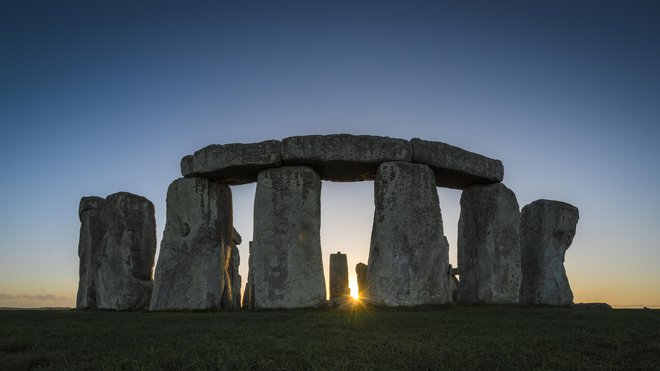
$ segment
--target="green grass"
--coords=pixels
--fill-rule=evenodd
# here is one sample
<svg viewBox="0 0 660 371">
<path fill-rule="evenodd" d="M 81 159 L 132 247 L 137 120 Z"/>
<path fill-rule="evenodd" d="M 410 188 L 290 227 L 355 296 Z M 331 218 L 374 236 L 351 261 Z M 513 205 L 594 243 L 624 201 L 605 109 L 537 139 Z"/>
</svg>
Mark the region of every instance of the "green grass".
<svg viewBox="0 0 660 371">
<path fill-rule="evenodd" d="M 342 369 L 571 369 L 660 369 L 660 310 L 595 310 L 559 308 L 475 307 L 421 307 L 405 309 L 371 308 L 367 310 L 343 310 L 331 309 L 247 312 L 162 312 L 158 313 L 93 311 L 0 311 L 0 370 L 17 369 Z"/>
</svg>

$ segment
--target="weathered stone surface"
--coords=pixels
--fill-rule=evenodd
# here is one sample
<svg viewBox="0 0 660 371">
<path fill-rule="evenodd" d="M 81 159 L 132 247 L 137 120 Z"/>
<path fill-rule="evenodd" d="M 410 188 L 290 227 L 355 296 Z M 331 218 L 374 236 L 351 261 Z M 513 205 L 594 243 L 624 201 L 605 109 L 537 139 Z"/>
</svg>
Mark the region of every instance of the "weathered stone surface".
<svg viewBox="0 0 660 371">
<path fill-rule="evenodd" d="M 504 172 L 503 166 L 500 160 L 491 159 L 481 155 L 447 144 L 440 142 L 428 141 L 417 138 L 413 138 L 411 142 L 414 154 L 412 162 L 425 164 L 432 168 L 435 174 L 436 183 L 438 186 L 459 189 L 464 189 L 472 185 L 483 184 L 497 183 L 502 181 Z"/>
<path fill-rule="evenodd" d="M 458 265 L 460 269 L 459 300 L 464 303 L 489 303 L 510 304 L 519 303 L 521 279 L 521 270 L 519 236 L 520 212 L 515 194 L 502 183 L 497 184 L 472 186 L 463 191 L 460 202 L 461 208 L 458 229 Z"/>
<path fill-rule="evenodd" d="M 407 140 L 385 137 L 361 135 L 336 134 L 332 135 L 315 135 L 290 137 L 282 140 L 282 160 L 285 165 L 305 165 L 312 166 L 319 174 L 323 180 L 338 181 L 353 181 L 374 180 L 378 166 L 383 162 L 390 161 L 411 161 L 413 157 L 412 145 Z"/>
<path fill-rule="evenodd" d="M 348 270 L 347 255 L 339 252 L 335 254 L 330 254 L 330 267 L 329 271 L 330 279 L 329 285 L 330 295 L 330 300 L 333 304 L 342 302 L 350 297 L 350 292 L 348 280 Z"/>
<path fill-rule="evenodd" d="M 99 197 L 84 197 L 81 201 L 79 209 L 81 228 L 79 248 L 80 264 L 80 278 L 77 304 L 77 308 L 94 308 L 120 310 L 141 309 L 148 308 L 152 290 L 152 282 L 151 278 L 156 248 L 156 236 L 155 213 L 153 204 L 146 198 L 125 192 L 119 192 L 104 199 Z"/>
<path fill-rule="evenodd" d="M 241 307 L 241 293 L 240 293 L 242 278 L 239 273 L 240 257 L 237 245 L 241 243 L 242 239 L 239 233 L 233 227 L 233 234 L 230 254 L 227 255 L 226 261 L 224 269 L 226 277 L 226 282 L 230 283 L 228 286 L 226 283 L 222 298 L 222 304 L 223 308 L 229 308 L 233 310 L 239 310 Z"/>
<path fill-rule="evenodd" d="M 448 270 L 449 288 L 449 292 L 450 302 L 454 303 L 458 302 L 458 291 L 459 281 L 456 275 L 457 271 L 454 267 L 453 269 L 451 264 L 450 263 Z"/>
<path fill-rule="evenodd" d="M 264 170 L 259 175 L 255 198 L 253 243 L 250 256 L 250 284 L 253 291 L 253 307 L 258 308 L 289 308 L 318 306 L 325 303 L 325 285 L 320 242 L 320 203 L 321 181 L 318 175 L 309 167 L 296 166 Z"/>
<path fill-rule="evenodd" d="M 252 278 L 253 274 L 252 272 L 253 260 L 253 241 L 249 241 L 249 249 L 248 266 L 249 268 L 247 281 L 243 296 L 242 307 L 248 309 L 254 309 L 254 300 L 253 295 L 254 291 L 253 284 L 254 279 Z"/>
<path fill-rule="evenodd" d="M 570 246 L 576 231 L 576 227 L 579 217 L 578 208 L 563 202 L 547 200 L 537 200 L 523 208 L 520 230 L 523 281 L 522 282 L 522 302 L 528 304 L 551 305 L 571 305 L 573 301 L 573 296 L 564 266 L 565 252 Z"/>
<path fill-rule="evenodd" d="M 174 181 L 169 187 L 167 197 L 167 219 L 156 270 L 153 295 L 150 310 L 200 309 L 218 309 L 223 307 L 222 295 L 226 287 L 233 284 L 227 280 L 232 276 L 227 271 L 227 263 L 232 263 L 231 255 L 233 234 L 232 217 L 232 203 L 231 192 L 228 186 L 201 178 L 181 178 Z"/>
<path fill-rule="evenodd" d="M 433 173 L 426 165 L 401 162 L 386 162 L 379 167 L 375 183 L 375 210 L 367 273 L 368 299 L 377 304 L 393 306 L 407 306 L 436 303 L 446 303 L 449 299 L 447 274 L 448 258 L 448 243 L 443 233 L 442 218 Z"/>
<path fill-rule="evenodd" d="M 105 199 L 98 197 L 83 197 L 80 202 L 79 209 L 79 216 L 81 224 L 78 251 L 78 255 L 80 259 L 79 272 L 79 284 L 76 307 L 80 309 L 91 308 L 97 308 L 96 292 L 97 294 L 96 281 L 98 262 L 101 250 L 101 242 L 105 234 L 105 229 L 101 218 L 101 214 Z"/>
<path fill-rule="evenodd" d="M 186 156 L 181 160 L 181 174 L 186 177 L 202 177 L 217 180 L 230 185 L 237 185 L 255 182 L 260 171 L 272 167 L 277 167 L 281 165 L 281 141 L 270 140 L 265 142 L 245 144 L 238 143 L 219 145 L 210 145 L 196 152 L 192 155 Z"/>
<path fill-rule="evenodd" d="M 367 272 L 368 268 L 366 264 L 362 263 L 358 263 L 355 269 L 357 278 L 358 290 L 358 297 L 362 299 L 365 297 L 367 286 Z"/>
</svg>

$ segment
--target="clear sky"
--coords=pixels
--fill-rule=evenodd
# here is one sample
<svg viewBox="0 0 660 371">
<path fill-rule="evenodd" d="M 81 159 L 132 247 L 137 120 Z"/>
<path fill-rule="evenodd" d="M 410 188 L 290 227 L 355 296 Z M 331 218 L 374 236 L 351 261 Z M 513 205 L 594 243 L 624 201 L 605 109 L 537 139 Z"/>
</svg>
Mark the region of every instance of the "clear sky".
<svg viewBox="0 0 660 371">
<path fill-rule="evenodd" d="M 516 193 L 521 207 L 541 197 L 569 202 L 581 209 L 576 236 L 565 261 L 576 301 L 605 301 L 617 305 L 660 305 L 660 4 L 656 1 L 480 1 L 332 2 L 68 1 L 3 0 L 0 5 L 0 153 L 3 163 L 0 178 L 0 306 L 74 306 L 78 280 L 78 204 L 80 197 L 126 191 L 144 195 L 155 203 L 159 242 L 165 223 L 165 200 L 168 183 L 180 176 L 179 159 L 211 143 L 251 142 L 308 134 L 352 133 L 439 140 L 504 161 L 504 183 Z M 322 183 L 322 244 L 326 273 L 330 252 L 347 252 L 351 277 L 356 263 L 367 261 L 373 210 L 373 183 Z M 251 240 L 254 185 L 233 187 L 235 224 L 242 236 L 240 273 L 247 278 L 247 241 Z M 459 191 L 439 189 L 445 232 L 450 242 L 450 261 L 455 263 Z"/>
</svg>

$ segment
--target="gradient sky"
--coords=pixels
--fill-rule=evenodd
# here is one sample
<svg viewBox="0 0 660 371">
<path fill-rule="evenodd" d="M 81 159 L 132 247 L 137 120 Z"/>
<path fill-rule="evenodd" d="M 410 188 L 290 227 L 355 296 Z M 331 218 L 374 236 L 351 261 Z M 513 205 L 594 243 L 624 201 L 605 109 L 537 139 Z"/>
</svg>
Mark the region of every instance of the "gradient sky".
<svg viewBox="0 0 660 371">
<path fill-rule="evenodd" d="M 155 203 L 159 242 L 165 223 L 165 200 L 168 183 L 180 176 L 179 163 L 183 156 L 211 143 L 251 142 L 308 134 L 352 133 L 439 140 L 504 161 L 504 183 L 516 193 L 521 207 L 539 198 L 563 200 L 580 207 L 577 234 L 565 260 L 576 302 L 604 301 L 617 305 L 660 305 L 660 3 L 656 1 L 537 1 L 321 2 L 121 1 L 5 1 L 0 2 L 0 153 L 4 161 L 0 178 L 0 306 L 74 306 L 78 280 L 78 203 L 81 197 L 127 191 L 145 196 Z M 351 277 L 356 263 L 367 261 L 373 211 L 373 183 L 322 183 L 322 244 L 326 273 L 330 252 L 347 252 Z M 233 187 L 235 224 L 245 242 L 240 247 L 242 277 L 247 278 L 247 241 L 251 240 L 254 185 Z M 450 259 L 455 265 L 459 191 L 439 189 L 445 232 L 450 242 Z"/>
</svg>

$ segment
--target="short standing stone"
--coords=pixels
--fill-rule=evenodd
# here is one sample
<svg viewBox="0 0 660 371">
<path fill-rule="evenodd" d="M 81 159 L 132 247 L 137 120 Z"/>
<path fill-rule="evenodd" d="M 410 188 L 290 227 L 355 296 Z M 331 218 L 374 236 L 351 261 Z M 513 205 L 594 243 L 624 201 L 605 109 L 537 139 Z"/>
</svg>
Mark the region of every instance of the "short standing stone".
<svg viewBox="0 0 660 371">
<path fill-rule="evenodd" d="M 253 303 L 254 303 L 253 295 L 254 291 L 253 284 L 254 279 L 252 277 L 253 273 L 251 268 L 253 265 L 252 260 L 253 262 L 253 241 L 249 241 L 249 249 L 248 266 L 249 268 L 247 281 L 244 292 L 242 302 L 242 308 L 253 309 L 254 307 Z"/>
<path fill-rule="evenodd" d="M 463 189 L 472 185 L 481 184 L 497 183 L 502 181 L 504 171 L 501 161 L 493 159 L 447 144 L 440 142 L 428 141 L 415 138 L 410 141 L 414 151 L 413 162 L 425 164 L 432 168 L 435 174 L 437 185 L 444 187 Z"/>
<path fill-rule="evenodd" d="M 515 194 L 503 184 L 499 184 L 473 186 L 466 189 L 460 199 L 461 210 L 458 228 L 458 264 L 460 271 L 459 300 L 465 303 L 487 303 L 510 304 L 519 303 L 521 278 L 519 234 L 520 212 Z"/>
<path fill-rule="evenodd" d="M 226 282 L 230 283 L 228 286 L 226 283 L 222 298 L 223 298 L 222 307 L 234 310 L 239 310 L 241 307 L 241 295 L 240 291 L 242 278 L 239 273 L 240 257 L 237 245 L 238 245 L 243 241 L 240 235 L 234 227 L 230 254 L 227 255 L 226 262 L 224 268 L 226 278 Z"/>
<path fill-rule="evenodd" d="M 294 166 L 265 170 L 259 174 L 255 198 L 253 244 L 251 250 L 249 273 L 250 284 L 253 291 L 253 307 L 258 308 L 283 308 L 312 307 L 324 304 L 326 294 L 320 240 L 320 203 L 321 181 L 318 175 L 310 167 Z"/>
<path fill-rule="evenodd" d="M 350 291 L 348 283 L 348 270 L 347 255 L 339 252 L 335 254 L 330 254 L 330 268 L 329 272 L 330 278 L 330 283 L 329 287 L 330 291 L 330 301 L 333 303 L 340 303 L 346 300 L 350 295 Z"/>
<path fill-rule="evenodd" d="M 386 162 L 379 167 L 375 183 L 375 209 L 367 276 L 368 292 L 366 296 L 374 303 L 392 306 L 405 306 L 446 303 L 449 299 L 447 274 L 448 258 L 448 244 L 443 232 L 441 212 L 433 172 L 425 165 L 400 162 Z"/>
<path fill-rule="evenodd" d="M 81 223 L 81 240 L 79 244 L 80 268 L 80 280 L 77 303 L 77 308 L 92 308 L 122 310 L 148 309 L 153 283 L 151 279 L 156 248 L 156 236 L 155 213 L 153 204 L 146 198 L 125 192 L 109 195 L 106 199 L 95 197 L 84 197 L 81 201 L 79 212 Z"/>
<path fill-rule="evenodd" d="M 231 262 L 231 254 L 233 233 L 232 218 L 232 203 L 231 192 L 228 186 L 201 178 L 181 178 L 174 181 L 169 187 L 167 197 L 167 218 L 156 271 L 151 310 L 196 309 L 222 309 L 222 296 L 226 285 L 232 286 L 227 280 L 231 275 L 227 273 L 227 261 Z"/>
<path fill-rule="evenodd" d="M 388 161 L 411 161 L 413 156 L 412 147 L 409 141 L 395 138 L 361 135 L 337 134 L 331 135 L 314 135 L 285 138 L 282 142 L 282 160 L 285 165 L 308 165 L 313 167 L 319 174 L 323 180 L 338 181 L 353 181 L 374 180 L 379 164 Z"/>
<path fill-rule="evenodd" d="M 260 171 L 272 167 L 277 167 L 281 165 L 281 141 L 269 140 L 264 142 L 244 144 L 238 143 L 219 145 L 210 145 L 196 152 L 192 155 L 186 156 L 181 160 L 181 174 L 186 177 L 202 177 L 221 181 L 226 184 L 237 185 L 255 182 Z"/>
<path fill-rule="evenodd" d="M 367 275 L 367 270 L 368 268 L 366 264 L 362 263 L 358 263 L 355 269 L 357 278 L 358 290 L 358 298 L 364 298 L 367 287 L 367 283 L 366 279 Z"/>
<path fill-rule="evenodd" d="M 522 217 L 520 231 L 523 281 L 522 279 L 522 302 L 527 304 L 550 305 L 571 305 L 573 301 L 573 296 L 564 266 L 565 253 L 572 243 L 579 217 L 578 208 L 563 202 L 547 200 L 536 200 L 522 209 Z"/>
</svg>

